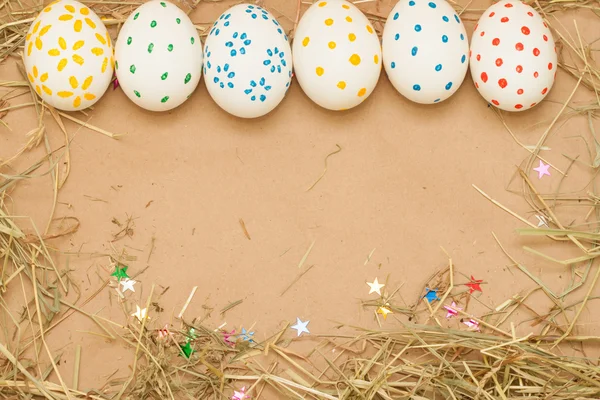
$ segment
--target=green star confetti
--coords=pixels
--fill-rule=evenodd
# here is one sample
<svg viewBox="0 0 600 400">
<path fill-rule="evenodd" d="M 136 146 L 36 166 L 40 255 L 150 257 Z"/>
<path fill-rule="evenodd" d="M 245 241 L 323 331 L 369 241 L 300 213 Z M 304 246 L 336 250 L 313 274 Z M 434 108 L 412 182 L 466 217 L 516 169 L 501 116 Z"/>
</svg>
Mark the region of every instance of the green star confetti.
<svg viewBox="0 0 600 400">
<path fill-rule="evenodd" d="M 123 266 L 121 267 L 118 263 L 115 267 L 115 271 L 109 276 L 113 276 L 117 278 L 117 280 L 125 279 L 129 279 L 130 277 L 128 276 L 126 272 L 128 268 L 128 266 Z"/>
<path fill-rule="evenodd" d="M 181 354 L 179 355 L 183 355 L 185 358 L 189 359 L 194 352 L 189 341 L 188 341 L 184 344 L 186 345 L 180 345 L 181 349 Z"/>
<path fill-rule="evenodd" d="M 197 338 L 196 331 L 194 327 L 190 328 L 186 336 L 186 342 L 188 342 L 188 343 L 193 340 L 196 340 Z"/>
</svg>

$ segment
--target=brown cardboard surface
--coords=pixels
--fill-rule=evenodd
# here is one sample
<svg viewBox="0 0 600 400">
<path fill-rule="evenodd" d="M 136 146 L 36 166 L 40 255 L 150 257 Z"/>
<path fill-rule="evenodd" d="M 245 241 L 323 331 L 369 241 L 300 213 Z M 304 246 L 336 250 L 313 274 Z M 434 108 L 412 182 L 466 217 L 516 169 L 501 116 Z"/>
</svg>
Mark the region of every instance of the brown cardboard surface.
<svg viewBox="0 0 600 400">
<path fill-rule="evenodd" d="M 129 264 L 131 274 L 139 273 L 135 294 L 127 293 L 133 304 L 144 304 L 154 283 L 156 295 L 169 288 L 159 299 L 163 313 L 152 312 L 150 326 L 156 329 L 175 319 L 194 285 L 199 287 L 185 314 L 190 319 L 207 314 L 206 305 L 214 308 L 208 320 L 216 327 L 225 321 L 228 329 L 254 326 L 257 341 L 266 339 L 286 322 L 309 318 L 311 333 L 330 333 L 337 321 L 362 326 L 377 326 L 372 311 L 361 309 L 360 300 L 369 298 L 367 282 L 378 276 L 391 290 L 402 285 L 398 295 L 408 304 L 415 303 L 427 278 L 447 262 L 444 247 L 460 272 L 485 281 L 482 292 L 468 310 L 479 315 L 517 293 L 536 287 L 503 253 L 492 236 L 493 231 L 509 253 L 543 279 L 555 291 L 563 291 L 571 277 L 569 269 L 523 251 L 524 244 L 564 259 L 579 255 L 573 246 L 543 238 L 520 237 L 514 230 L 525 225 L 491 203 L 471 186 L 475 184 L 496 200 L 536 224 L 535 216 L 519 193 L 521 179 L 515 179 L 516 168 L 529 155 L 509 134 L 496 114 L 478 94 L 468 74 L 460 90 L 446 102 L 432 107 L 415 104 L 397 94 L 383 72 L 376 90 L 362 106 L 345 112 L 327 112 L 309 101 L 295 81 L 283 103 L 267 117 L 245 121 L 227 115 L 212 102 L 202 81 L 190 100 L 171 112 L 156 114 L 142 110 L 129 101 L 119 89 L 109 91 L 88 115 L 72 114 L 108 131 L 127 134 L 118 141 L 65 121 L 70 137 L 71 173 L 59 196 L 54 217 L 75 216 L 82 222 L 78 233 L 49 243 L 73 254 L 57 256 L 62 268 L 70 267 L 85 299 L 109 276 L 107 256 L 116 249 L 138 258 Z M 51 347 L 62 352 L 60 369 L 71 371 L 75 345 L 84 345 L 80 388 L 100 386 L 118 368 L 117 376 L 128 376 L 132 353 L 91 333 L 98 330 L 88 319 L 76 314 L 47 337 Z M 580 157 L 563 181 L 557 171 L 539 181 L 534 172 L 529 176 L 541 193 L 581 191 L 594 176 L 587 166 L 595 156 L 590 135 L 586 117 L 562 118 L 551 132 L 542 155 L 564 171 L 571 163 L 565 156 Z M 524 145 L 535 145 L 575 86 L 575 79 L 559 70 L 556 84 L 545 101 L 531 111 L 515 114 L 503 113 L 506 123 Z M 11 194 L 13 214 L 30 216 L 40 231 L 47 225 L 53 197 L 51 177 L 47 175 L 20 183 Z M 12 110 L 4 119 L 12 130 L 0 127 L 0 157 L 7 158 L 24 144 L 24 134 L 36 125 L 34 109 Z M 84 308 L 116 321 L 126 322 L 113 290 L 105 289 Z M 575 17 L 585 41 L 597 40 L 597 18 L 580 12 L 560 16 L 571 33 Z M 264 2 L 288 29 L 292 27 L 297 2 L 280 0 Z M 190 15 L 195 23 L 209 23 L 231 3 L 203 3 Z M 591 303 L 576 328 L 580 335 L 599 335 L 599 318 Z M 582 223 L 589 209 L 575 206 L 560 212 L 563 223 Z M 49 115 L 45 117 L 51 148 L 62 146 L 65 139 Z M 21 171 L 44 154 L 43 145 L 12 164 L 13 171 Z M 114 234 L 121 229 L 112 220 L 124 223 L 129 216 L 134 220 L 133 235 L 111 243 Z M 521 312 L 513 317 L 519 335 L 540 330 L 524 320 L 535 317 Z M 20 79 L 13 59 L 0 64 L 1 80 Z M 536 295 L 527 304 L 542 315 L 552 306 L 544 295 Z M 307 191 L 323 171 L 325 157 L 338 146 L 343 150 L 329 158 L 326 175 L 312 190 Z M 579 105 L 594 98 L 591 91 L 580 87 L 573 99 Z M 240 298 L 244 302 L 221 317 L 218 310 Z M 315 266 L 283 295 L 279 295 L 306 267 Z M 382 324 L 390 329 L 406 318 L 395 315 Z M 382 1 L 379 14 L 386 16 L 392 4 Z M 314 246 L 301 269 L 297 266 L 313 242 Z M 466 28 L 473 31 L 473 14 L 466 14 Z M 238 220 L 243 219 L 250 238 L 246 237 Z M 467 283 L 467 276 L 457 275 L 458 283 Z M 457 318 L 444 323 L 459 328 Z M 489 2 L 479 2 L 472 8 L 485 8 Z M 10 104 L 30 101 L 24 95 Z M 596 131 L 600 132 L 600 124 L 593 118 Z M 572 300 L 584 296 L 581 290 Z"/>
</svg>

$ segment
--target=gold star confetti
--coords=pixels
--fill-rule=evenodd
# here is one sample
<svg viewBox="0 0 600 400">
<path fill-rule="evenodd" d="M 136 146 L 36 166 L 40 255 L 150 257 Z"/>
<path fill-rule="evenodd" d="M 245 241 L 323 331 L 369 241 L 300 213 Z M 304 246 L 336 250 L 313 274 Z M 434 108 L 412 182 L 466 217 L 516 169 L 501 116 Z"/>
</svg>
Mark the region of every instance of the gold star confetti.
<svg viewBox="0 0 600 400">
<path fill-rule="evenodd" d="M 393 312 L 388 307 L 388 305 L 383 305 L 385 306 L 380 306 L 378 310 L 377 309 L 377 314 L 381 314 L 382 315 L 384 320 L 386 320 L 388 314 L 392 314 Z"/>
</svg>

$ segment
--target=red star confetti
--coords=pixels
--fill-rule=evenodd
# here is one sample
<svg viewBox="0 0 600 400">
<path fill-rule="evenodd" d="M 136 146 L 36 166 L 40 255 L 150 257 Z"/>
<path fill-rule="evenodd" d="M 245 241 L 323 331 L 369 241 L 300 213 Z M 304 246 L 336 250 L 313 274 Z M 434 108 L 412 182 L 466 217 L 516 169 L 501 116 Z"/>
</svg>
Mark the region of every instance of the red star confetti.
<svg viewBox="0 0 600 400">
<path fill-rule="evenodd" d="M 458 315 L 458 311 L 456 310 L 462 310 L 462 308 L 458 307 L 456 303 L 454 302 L 452 302 L 451 306 L 444 306 L 447 312 L 446 318 L 450 318 Z"/>
<path fill-rule="evenodd" d="M 539 164 L 539 166 L 538 167 L 533 169 L 533 170 L 538 172 L 538 179 L 540 179 L 545 175 L 551 176 L 549 169 L 550 165 L 544 164 L 540 159 Z"/>
<path fill-rule="evenodd" d="M 475 319 L 469 319 L 471 320 L 464 321 L 462 322 L 470 328 L 476 331 L 480 332 L 479 323 L 480 322 L 473 320 Z"/>
<path fill-rule="evenodd" d="M 165 324 L 164 328 L 160 329 L 158 329 L 158 338 L 161 339 L 165 339 L 169 337 L 169 336 L 173 336 L 169 329 L 169 324 Z"/>
<path fill-rule="evenodd" d="M 476 291 L 483 292 L 479 284 L 483 282 L 483 280 L 476 280 L 471 274 L 471 282 L 466 284 L 465 284 L 468 288 L 469 286 L 469 293 L 471 294 Z"/>
<path fill-rule="evenodd" d="M 231 400 L 241 400 L 248 399 L 249 397 L 249 396 L 245 394 L 245 386 L 239 391 L 234 391 L 234 395 L 232 396 Z"/>
</svg>

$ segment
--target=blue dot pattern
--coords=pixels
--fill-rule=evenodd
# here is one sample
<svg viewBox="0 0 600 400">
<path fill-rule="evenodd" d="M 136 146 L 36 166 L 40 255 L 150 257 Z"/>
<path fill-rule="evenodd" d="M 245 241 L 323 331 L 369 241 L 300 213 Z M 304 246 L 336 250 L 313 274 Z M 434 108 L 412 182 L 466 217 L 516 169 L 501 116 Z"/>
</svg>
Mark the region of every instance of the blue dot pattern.
<svg viewBox="0 0 600 400">
<path fill-rule="evenodd" d="M 284 91 L 282 87 L 289 88 L 292 75 L 291 51 L 285 42 L 290 41 L 279 23 L 264 8 L 254 5 L 238 5 L 223 13 L 211 28 L 204 49 L 205 59 L 203 70 L 205 74 L 207 86 L 211 87 L 211 95 L 215 95 L 212 88 L 216 88 L 220 91 L 239 91 L 246 97 L 248 104 L 269 102 L 273 95 L 278 102 L 282 98 Z M 256 44 L 252 36 L 256 29 L 253 24 L 267 24 L 267 29 L 272 30 L 274 39 L 266 42 L 273 45 L 266 48 L 260 43 Z M 263 64 L 255 65 L 247 65 L 246 55 L 259 53 Z M 217 48 L 213 46 L 222 46 L 219 52 L 220 58 L 218 66 L 213 54 Z M 254 71 L 247 77 L 243 74 L 237 74 L 241 69 Z M 247 24 L 251 24 L 251 28 L 246 29 Z M 283 39 L 285 46 L 281 46 Z"/>
<path fill-rule="evenodd" d="M 387 53 L 391 55 L 385 65 L 394 85 L 402 94 L 414 101 L 428 103 L 438 103 L 452 95 L 464 78 L 458 75 L 466 70 L 468 62 L 468 47 L 466 34 L 459 17 L 449 4 L 435 0 L 400 0 L 391 13 L 385 28 L 392 32 L 384 33 L 384 47 L 394 49 Z M 425 76 L 411 79 L 416 71 L 423 72 Z M 410 52 L 410 56 L 406 58 L 406 51 Z M 452 24 L 452 18 L 459 26 Z"/>
</svg>

